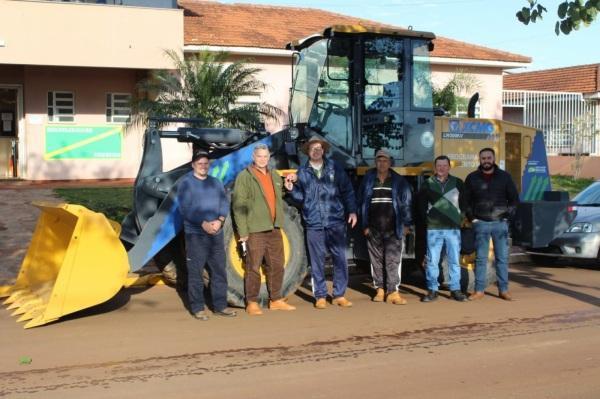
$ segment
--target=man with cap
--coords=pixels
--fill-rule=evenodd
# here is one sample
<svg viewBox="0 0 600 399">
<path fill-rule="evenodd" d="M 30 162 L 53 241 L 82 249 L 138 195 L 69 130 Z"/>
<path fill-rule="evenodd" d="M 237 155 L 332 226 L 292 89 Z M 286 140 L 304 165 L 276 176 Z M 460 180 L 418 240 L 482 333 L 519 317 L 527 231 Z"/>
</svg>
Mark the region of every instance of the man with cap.
<svg viewBox="0 0 600 399">
<path fill-rule="evenodd" d="M 305 165 L 300 166 L 296 174 L 291 174 L 286 177 L 285 186 L 294 201 L 302 205 L 302 213 L 305 224 L 307 244 L 311 267 L 313 294 L 315 298 L 315 309 L 325 309 L 327 305 L 326 298 L 328 293 L 326 284 L 324 267 L 327 250 L 331 254 L 334 272 L 333 281 L 333 298 L 332 303 L 341 307 L 351 307 L 352 303 L 344 297 L 348 282 L 348 268 L 345 254 L 346 248 L 346 222 L 354 227 L 357 221 L 355 196 L 350 179 L 342 167 L 324 156 L 330 147 L 327 142 L 316 137 L 312 137 L 302 148 L 309 158 Z"/>
<path fill-rule="evenodd" d="M 222 226 L 229 212 L 230 206 L 221 181 L 208 175 L 209 165 L 209 157 L 207 153 L 202 151 L 195 151 L 191 161 L 192 170 L 182 177 L 177 189 L 177 198 L 180 212 L 183 218 L 186 246 L 186 263 L 188 271 L 188 295 L 190 311 L 196 319 L 204 321 L 208 320 L 208 314 L 205 309 L 203 271 L 205 262 L 208 266 L 210 281 L 210 289 L 215 316 L 235 317 L 237 312 L 227 309 L 227 279 L 225 267 L 224 237 Z"/>
<path fill-rule="evenodd" d="M 375 161 L 376 167 L 368 171 L 363 178 L 358 194 L 359 202 L 359 211 L 361 227 L 366 238 L 370 258 L 373 283 L 377 294 L 371 299 L 375 302 L 386 302 L 391 304 L 404 305 L 407 301 L 397 292 L 400 284 L 403 247 L 403 239 L 410 230 L 412 223 L 411 209 L 412 203 L 412 194 L 410 186 L 406 179 L 391 169 L 392 159 L 388 151 L 381 149 L 376 152 Z"/>
</svg>

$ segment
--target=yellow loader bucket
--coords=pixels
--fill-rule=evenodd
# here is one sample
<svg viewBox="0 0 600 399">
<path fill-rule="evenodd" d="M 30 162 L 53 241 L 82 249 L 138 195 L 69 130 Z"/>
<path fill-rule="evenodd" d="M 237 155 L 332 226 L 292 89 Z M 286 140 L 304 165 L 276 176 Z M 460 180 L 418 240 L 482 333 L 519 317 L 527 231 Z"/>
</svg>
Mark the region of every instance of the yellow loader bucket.
<svg viewBox="0 0 600 399">
<path fill-rule="evenodd" d="M 14 309 L 13 315 L 20 315 L 17 321 L 28 321 L 24 327 L 28 328 L 42 325 L 58 319 L 63 316 L 104 302 L 113 297 L 126 282 L 129 266 L 126 250 L 119 239 L 120 227 L 117 223 L 109 221 L 103 214 L 91 211 L 80 205 L 38 203 L 33 204 L 42 211 L 31 242 L 14 285 L 0 292 L 0 296 L 9 296 L 4 303 L 8 305 L 8 309 Z"/>
</svg>

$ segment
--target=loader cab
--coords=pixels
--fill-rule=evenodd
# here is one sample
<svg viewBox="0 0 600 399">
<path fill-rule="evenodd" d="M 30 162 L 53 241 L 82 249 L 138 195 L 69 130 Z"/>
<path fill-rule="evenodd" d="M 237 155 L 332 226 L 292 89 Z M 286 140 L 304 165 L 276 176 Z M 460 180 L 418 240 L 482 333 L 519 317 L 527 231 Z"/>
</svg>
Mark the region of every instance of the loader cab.
<svg viewBox="0 0 600 399">
<path fill-rule="evenodd" d="M 326 29 L 323 33 L 289 44 L 288 48 L 294 50 L 293 86 L 291 91 L 290 114 L 291 138 L 300 143 L 315 135 L 320 135 L 332 145 L 331 156 L 344 164 L 348 169 L 373 165 L 375 152 L 380 148 L 387 148 L 393 156 L 396 166 L 415 165 L 432 160 L 434 148 L 434 136 L 431 76 L 429 54 L 433 47 L 432 41 L 435 37 L 432 33 L 403 30 L 372 29 L 361 26 L 334 26 Z"/>
</svg>

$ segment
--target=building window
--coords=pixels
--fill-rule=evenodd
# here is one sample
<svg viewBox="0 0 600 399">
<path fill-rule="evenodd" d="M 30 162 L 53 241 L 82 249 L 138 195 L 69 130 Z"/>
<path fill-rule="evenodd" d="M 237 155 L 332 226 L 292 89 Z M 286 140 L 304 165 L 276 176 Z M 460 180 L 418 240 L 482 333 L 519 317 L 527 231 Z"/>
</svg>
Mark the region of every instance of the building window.
<svg viewBox="0 0 600 399">
<path fill-rule="evenodd" d="M 119 93 L 107 93 L 106 98 L 106 121 L 110 123 L 125 123 L 129 122 L 131 113 L 131 94 Z"/>
<path fill-rule="evenodd" d="M 48 92 L 48 120 L 51 122 L 74 122 L 74 96 L 73 92 L 59 91 Z"/>
</svg>

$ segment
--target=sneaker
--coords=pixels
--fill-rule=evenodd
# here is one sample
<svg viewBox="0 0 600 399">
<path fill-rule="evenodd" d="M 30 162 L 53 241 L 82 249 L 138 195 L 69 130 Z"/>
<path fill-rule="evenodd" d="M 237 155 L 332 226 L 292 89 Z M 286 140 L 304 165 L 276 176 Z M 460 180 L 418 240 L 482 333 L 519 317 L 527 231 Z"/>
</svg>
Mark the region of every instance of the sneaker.
<svg viewBox="0 0 600 399">
<path fill-rule="evenodd" d="M 272 310 L 276 310 L 291 311 L 296 310 L 296 307 L 288 304 L 284 299 L 278 299 L 280 300 L 270 301 L 269 305 L 269 309 Z"/>
<path fill-rule="evenodd" d="M 315 305 L 314 305 L 316 309 L 324 309 L 327 307 L 327 303 L 325 298 L 319 298 L 317 299 L 316 300 Z"/>
<path fill-rule="evenodd" d="M 467 297 L 459 290 L 455 290 L 451 291 L 451 298 L 457 301 L 462 302 L 467 301 Z"/>
<path fill-rule="evenodd" d="M 376 290 L 376 294 L 372 299 L 373 302 L 383 302 L 384 300 L 384 295 L 385 293 L 383 288 L 377 288 Z"/>
<path fill-rule="evenodd" d="M 237 316 L 237 312 L 226 308 L 218 311 L 216 311 L 214 313 L 215 315 L 225 317 L 235 317 Z"/>
<path fill-rule="evenodd" d="M 247 303 L 246 309 L 246 313 L 251 316 L 255 316 L 262 315 L 263 313 L 260 307 L 257 302 L 251 301 Z"/>
<path fill-rule="evenodd" d="M 341 296 L 343 297 L 338 297 L 333 299 L 332 302 L 332 304 L 337 305 L 341 307 L 351 307 L 353 306 L 352 302 L 348 300 L 345 297 Z"/>
<path fill-rule="evenodd" d="M 204 310 L 203 310 L 193 313 L 193 317 L 198 320 L 203 321 L 208 321 L 209 319 L 208 313 Z"/>
<path fill-rule="evenodd" d="M 386 299 L 386 303 L 390 304 L 399 305 L 405 305 L 407 302 L 407 300 L 401 296 L 399 292 L 397 291 L 388 294 Z"/>
<path fill-rule="evenodd" d="M 438 299 L 438 295 L 439 295 L 437 291 L 428 291 L 428 293 L 424 296 L 421 298 L 421 302 L 432 302 Z"/>
</svg>

